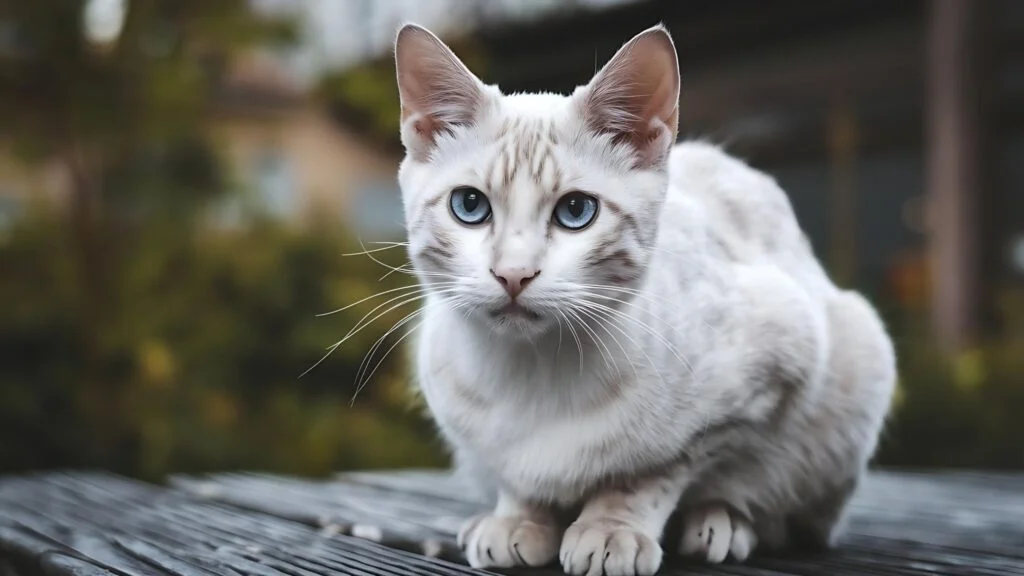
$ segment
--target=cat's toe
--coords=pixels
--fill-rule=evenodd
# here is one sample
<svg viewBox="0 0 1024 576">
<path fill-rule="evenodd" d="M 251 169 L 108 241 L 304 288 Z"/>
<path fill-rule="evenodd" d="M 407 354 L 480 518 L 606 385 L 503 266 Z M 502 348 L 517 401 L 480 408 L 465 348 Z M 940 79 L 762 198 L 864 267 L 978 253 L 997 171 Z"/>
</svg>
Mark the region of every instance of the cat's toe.
<svg viewBox="0 0 1024 576">
<path fill-rule="evenodd" d="M 683 535 L 678 549 L 682 555 L 697 558 L 712 564 L 719 564 L 731 555 L 734 560 L 741 562 L 745 560 L 756 547 L 757 537 L 749 523 L 744 519 L 730 513 L 727 507 L 720 505 L 712 505 L 695 510 L 685 515 Z"/>
<path fill-rule="evenodd" d="M 618 523 L 596 521 L 598 522 L 575 522 L 566 532 L 563 538 L 560 554 L 560 559 L 564 572 L 576 576 L 651 576 L 659 569 L 662 559 L 662 549 L 655 539 L 635 528 Z"/>
<path fill-rule="evenodd" d="M 546 565 L 554 561 L 557 555 L 560 542 L 560 533 L 555 527 L 524 520 L 511 532 L 510 545 L 513 554 L 520 565 L 537 567 Z"/>
<path fill-rule="evenodd" d="M 457 544 L 460 549 L 465 550 L 470 536 L 475 530 L 479 523 L 489 516 L 488 514 L 479 514 L 481 515 L 474 516 L 464 521 L 461 525 L 457 535 Z"/>
<path fill-rule="evenodd" d="M 464 550 L 468 563 L 475 568 L 508 568 L 518 566 L 543 566 L 553 561 L 557 553 L 560 535 L 555 527 L 538 523 L 524 517 L 499 517 L 491 515 L 481 515 L 473 518 L 465 522 L 458 536 L 458 544 Z"/>
<path fill-rule="evenodd" d="M 747 559 L 757 545 L 758 539 L 756 534 L 750 524 L 744 520 L 740 519 L 733 519 L 733 530 L 732 541 L 730 547 L 730 553 L 735 561 L 742 562 Z"/>
</svg>

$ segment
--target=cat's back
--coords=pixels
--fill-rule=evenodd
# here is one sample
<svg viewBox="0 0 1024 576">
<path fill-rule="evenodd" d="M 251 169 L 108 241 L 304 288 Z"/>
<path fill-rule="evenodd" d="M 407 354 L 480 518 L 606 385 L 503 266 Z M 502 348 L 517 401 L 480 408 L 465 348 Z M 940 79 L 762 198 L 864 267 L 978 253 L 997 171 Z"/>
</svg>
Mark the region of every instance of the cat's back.
<svg viewBox="0 0 1024 576">
<path fill-rule="evenodd" d="M 670 185 L 664 224 L 671 228 L 675 222 L 699 223 L 709 251 L 718 259 L 746 265 L 779 267 L 806 287 L 814 287 L 826 290 L 834 287 L 819 264 L 797 219 L 788 197 L 772 177 L 753 168 L 709 142 L 692 141 L 678 143 L 670 153 L 669 166 Z M 701 215 L 696 221 L 687 215 L 671 213 L 697 209 Z"/>
</svg>

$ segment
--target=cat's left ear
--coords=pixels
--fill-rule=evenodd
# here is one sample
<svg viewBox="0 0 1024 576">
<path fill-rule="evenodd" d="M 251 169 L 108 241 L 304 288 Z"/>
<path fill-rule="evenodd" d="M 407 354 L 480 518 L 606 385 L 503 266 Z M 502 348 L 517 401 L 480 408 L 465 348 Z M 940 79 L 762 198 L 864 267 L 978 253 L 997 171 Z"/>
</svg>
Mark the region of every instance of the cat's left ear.
<svg viewBox="0 0 1024 576">
<path fill-rule="evenodd" d="M 486 97 L 485 86 L 439 38 L 425 28 L 412 24 L 407 24 L 398 31 L 395 46 L 397 80 L 401 102 L 401 135 L 403 143 L 411 154 L 422 157 L 428 154 L 440 132 L 450 132 L 455 126 L 472 124 Z"/>
<path fill-rule="evenodd" d="M 663 164 L 677 135 L 680 80 L 676 51 L 670 35 L 664 26 L 657 25 L 642 32 L 626 43 L 594 77 L 591 82 L 576 94 L 586 126 L 594 132 L 611 134 L 615 141 L 629 144 L 635 149 L 640 167 L 655 167 Z"/>
</svg>

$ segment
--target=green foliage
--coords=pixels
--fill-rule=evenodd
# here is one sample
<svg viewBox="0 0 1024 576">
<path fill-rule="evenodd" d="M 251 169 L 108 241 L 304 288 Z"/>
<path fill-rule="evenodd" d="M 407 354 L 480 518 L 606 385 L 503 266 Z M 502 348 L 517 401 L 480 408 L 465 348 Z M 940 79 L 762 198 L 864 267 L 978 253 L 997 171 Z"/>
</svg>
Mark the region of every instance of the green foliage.
<svg viewBox="0 0 1024 576">
<path fill-rule="evenodd" d="M 881 442 L 878 459 L 881 464 L 912 467 L 960 467 L 1018 469 L 1024 468 L 1024 421 L 1021 417 L 1024 409 L 1024 304 L 1003 310 L 1008 326 L 1005 334 L 954 357 L 939 352 L 923 329 L 917 328 L 898 341 L 900 380 L 893 414 Z M 1008 298 L 1024 303 L 1024 295 L 1010 292 Z"/>
<path fill-rule="evenodd" d="M 207 97 L 216 84 L 221 63 L 233 53 L 255 44 L 286 43 L 295 37 L 294 24 L 287 20 L 262 18 L 250 10 L 245 0 L 133 0 L 127 3 L 125 22 L 119 36 L 111 46 L 91 45 L 84 32 L 83 19 L 85 0 L 34 0 L 30 2 L 9 2 L 0 8 L 0 17 L 10 28 L 17 43 L 12 51 L 0 53 L 0 111 L 0 131 L 15 137 L 22 149 L 39 155 L 67 153 L 67 148 L 91 148 L 98 162 L 148 141 L 177 136 L 190 130 L 202 114 Z"/>
<path fill-rule="evenodd" d="M 173 238 L 160 229 L 144 228 L 120 233 L 117 242 L 124 243 L 113 302 L 96 333 L 103 385 L 85 389 L 77 376 L 84 368 L 80 340 L 86 336 L 75 323 L 75 277 L 59 220 L 44 212 L 23 222 L 0 248 L 0 269 L 5 271 L 0 300 L 18 305 L 0 307 L 0 466 L 7 469 L 62 465 L 100 466 L 153 478 L 174 470 L 253 468 L 315 474 L 353 467 L 442 463 L 433 432 L 413 410 L 401 354 L 392 352 L 353 405 L 357 368 L 372 344 L 415 306 L 408 305 L 384 314 L 300 380 L 299 375 L 323 356 L 325 345 L 337 341 L 385 296 L 330 316 L 315 317 L 375 293 L 408 283 L 408 277 L 397 273 L 378 283 L 386 269 L 364 256 L 342 256 L 360 249 L 331 229 L 294 231 L 265 219 L 230 233 L 213 232 Z M 400 263 L 399 248 L 374 254 L 386 261 Z M 405 331 L 398 330 L 384 349 Z"/>
<path fill-rule="evenodd" d="M 432 432 L 412 410 L 402 366 L 392 354 L 350 407 L 362 354 L 412 307 L 393 310 L 371 322 L 304 378 L 298 378 L 368 310 L 362 305 L 325 318 L 315 317 L 405 280 L 400 273 L 377 283 L 385 270 L 366 258 L 341 256 L 356 249 L 335 222 L 299 231 L 257 216 L 228 231 L 206 226 L 210 212 L 235 193 L 202 126 L 229 57 L 253 45 L 286 42 L 294 35 L 290 22 L 264 19 L 251 11 L 247 0 L 131 0 L 121 34 L 112 46 L 92 46 L 83 35 L 83 0 L 39 0 L 0 4 L 0 17 L 19 39 L 15 50 L 0 53 L 0 134 L 27 158 L 57 161 L 70 177 L 70 199 L 58 208 L 41 203 L 0 241 L 0 301 L 11 304 L 0 307 L 0 470 L 61 466 L 97 466 L 153 479 L 178 470 L 253 468 L 314 474 L 342 468 L 437 463 L 441 460 Z"/>
</svg>

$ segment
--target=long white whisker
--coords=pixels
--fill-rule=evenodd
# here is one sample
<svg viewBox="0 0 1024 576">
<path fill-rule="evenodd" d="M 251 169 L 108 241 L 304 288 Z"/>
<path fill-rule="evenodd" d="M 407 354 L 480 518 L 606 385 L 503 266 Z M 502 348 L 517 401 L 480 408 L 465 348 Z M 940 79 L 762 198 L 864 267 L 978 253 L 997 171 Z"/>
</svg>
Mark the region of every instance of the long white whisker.
<svg viewBox="0 0 1024 576">
<path fill-rule="evenodd" d="M 557 315 L 555 319 L 558 327 L 558 339 L 555 354 L 556 362 L 559 357 L 561 347 L 562 343 L 562 338 L 563 334 L 561 318 L 560 319 Z"/>
<path fill-rule="evenodd" d="M 576 291 L 587 298 L 594 298 L 617 303 L 633 308 L 640 312 L 650 314 L 650 311 L 646 308 L 637 304 L 637 303 L 607 295 L 580 290 Z M 679 326 L 667 326 L 668 329 L 679 334 Z M 704 325 L 708 325 L 705 321 Z"/>
<path fill-rule="evenodd" d="M 611 364 L 615 368 L 618 375 L 621 379 L 621 371 L 612 357 L 610 350 L 604 342 L 594 330 L 589 326 L 585 320 L 579 316 L 578 311 L 575 307 L 570 307 L 568 313 L 579 322 L 580 328 L 586 332 L 594 344 L 599 345 L 599 351 L 607 364 Z"/>
<path fill-rule="evenodd" d="M 570 319 L 561 310 L 557 310 L 558 314 L 565 320 L 568 328 L 574 339 L 577 346 L 579 355 L 580 374 L 582 377 L 583 369 L 583 347 L 578 335 L 575 330 Z"/>
<path fill-rule="evenodd" d="M 318 360 L 311 366 L 301 373 L 298 378 L 300 379 L 318 366 L 328 358 L 340 345 L 340 343 L 338 343 L 328 347 L 326 353 Z"/>
<path fill-rule="evenodd" d="M 350 404 L 354 404 L 356 398 L 361 390 L 364 388 L 367 381 L 363 379 L 363 375 L 368 367 L 370 362 L 378 349 L 394 331 L 399 329 L 411 320 L 422 314 L 425 308 L 421 308 L 412 312 L 397 322 L 375 341 L 361 362 L 356 375 L 357 386 Z M 396 343 L 386 352 L 384 358 L 393 349 Z M 375 366 L 374 372 L 384 359 L 383 357 L 379 363 Z M 402 342 L 402 337 L 398 342 Z"/>
<path fill-rule="evenodd" d="M 410 293 L 404 293 L 390 299 L 376 306 L 359 320 L 356 324 L 341 340 L 343 342 L 370 324 L 397 308 L 404 305 L 426 297 L 431 293 L 427 288 L 423 287 L 419 291 Z M 380 309 L 397 300 L 402 300 L 367 321 L 366 319 Z M 458 291 L 453 288 L 446 288 L 434 291 L 439 294 L 453 293 Z"/>
<path fill-rule="evenodd" d="M 669 350 L 677 360 L 685 366 L 692 375 L 694 373 L 694 369 L 690 362 L 684 358 L 671 342 L 670 342 L 660 333 L 648 324 L 640 320 L 629 314 L 626 314 L 614 308 L 601 304 L 593 302 L 588 302 L 587 305 L 601 309 L 631 322 L 646 331 L 654 337 Z"/>
<path fill-rule="evenodd" d="M 375 293 L 359 300 L 332 311 L 318 314 L 315 317 L 324 317 L 342 312 L 369 300 L 381 296 L 398 291 L 403 291 L 407 290 L 412 292 L 423 288 L 417 284 L 412 284 Z M 455 285 L 455 282 L 450 283 Z"/>
<path fill-rule="evenodd" d="M 429 295 L 426 291 L 412 296 L 408 294 L 403 294 L 388 300 L 389 303 L 399 299 L 404 299 L 386 310 L 378 314 L 369 320 L 366 320 L 367 316 L 373 313 L 372 311 L 363 317 L 344 337 L 327 348 L 327 352 L 309 368 L 299 375 L 300 379 L 327 359 L 336 349 L 377 320 L 385 316 L 394 310 L 400 307 L 424 298 Z M 449 292 L 458 293 L 452 289 L 436 291 L 437 294 L 443 294 Z M 383 306 L 387 305 L 387 301 L 374 309 L 376 310 Z"/>
<path fill-rule="evenodd" d="M 676 304 L 665 299 L 659 298 L 655 300 L 652 295 L 644 291 L 626 287 L 598 284 L 586 284 L 566 283 L 564 284 L 576 292 L 583 292 L 585 296 L 619 303 L 647 313 L 652 313 L 638 303 L 595 292 L 592 290 L 605 290 L 627 294 L 655 305 L 675 306 Z M 720 334 L 720 330 L 711 325 L 701 317 L 694 318 L 715 335 Z M 670 326 L 669 329 L 679 334 L 679 326 Z"/>
<path fill-rule="evenodd" d="M 358 395 L 365 386 L 371 381 L 373 376 L 390 353 L 406 338 L 418 329 L 424 322 L 422 320 L 407 331 L 400 337 L 392 345 L 384 354 L 366 378 L 358 385 L 356 390 L 350 403 L 350 406 L 354 404 Z"/>
<path fill-rule="evenodd" d="M 394 244 L 383 247 L 378 248 L 368 249 L 358 252 L 343 253 L 342 256 L 345 257 L 368 255 L 372 253 L 380 252 L 393 249 L 399 247 L 404 246 L 400 244 Z M 375 242 L 370 244 L 376 244 Z"/>
<path fill-rule="evenodd" d="M 623 327 L 619 326 L 615 315 L 605 310 L 598 308 L 591 309 L 591 314 L 602 314 L 605 319 L 611 324 L 626 338 L 630 341 L 633 345 L 645 358 L 652 369 L 659 378 L 664 384 L 664 379 L 657 365 L 647 352 Z"/>
<path fill-rule="evenodd" d="M 358 384 L 351 401 L 353 405 L 361 390 L 369 383 L 376 372 L 390 353 L 406 338 L 422 325 L 424 321 L 422 320 L 405 333 L 389 347 L 368 375 L 361 377 L 369 366 L 369 362 L 376 351 L 388 336 L 415 317 L 424 313 L 431 305 L 448 303 L 449 299 L 443 298 L 436 302 L 419 309 L 408 315 L 396 324 L 377 340 L 374 345 L 364 358 L 360 365 L 356 380 Z M 456 304 L 451 310 L 457 310 L 461 304 Z"/>
<path fill-rule="evenodd" d="M 623 357 L 629 362 L 634 374 L 634 378 L 639 378 L 638 372 L 630 354 L 621 343 L 609 329 L 607 324 L 610 324 L 618 330 L 624 335 L 632 340 L 620 327 L 616 326 L 614 319 L 604 321 L 596 315 L 594 310 L 591 310 L 585 307 L 577 307 L 577 310 L 595 320 L 600 327 L 610 336 L 623 353 Z M 633 340 L 634 346 L 636 346 L 635 340 Z M 652 368 L 656 368 L 652 363 Z"/>
</svg>

